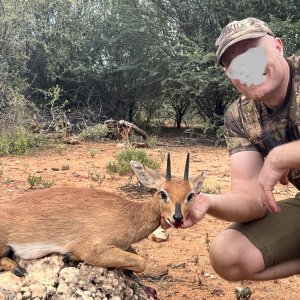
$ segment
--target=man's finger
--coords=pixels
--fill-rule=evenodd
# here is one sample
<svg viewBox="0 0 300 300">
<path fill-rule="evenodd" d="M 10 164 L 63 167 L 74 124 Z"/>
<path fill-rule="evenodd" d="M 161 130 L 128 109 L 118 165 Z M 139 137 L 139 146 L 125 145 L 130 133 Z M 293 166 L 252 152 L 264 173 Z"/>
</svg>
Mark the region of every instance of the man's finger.
<svg viewBox="0 0 300 300">
<path fill-rule="evenodd" d="M 262 201 L 265 207 L 271 212 L 279 212 L 281 210 L 277 203 L 276 202 L 272 191 L 268 191 L 264 190 L 262 193 Z"/>
</svg>

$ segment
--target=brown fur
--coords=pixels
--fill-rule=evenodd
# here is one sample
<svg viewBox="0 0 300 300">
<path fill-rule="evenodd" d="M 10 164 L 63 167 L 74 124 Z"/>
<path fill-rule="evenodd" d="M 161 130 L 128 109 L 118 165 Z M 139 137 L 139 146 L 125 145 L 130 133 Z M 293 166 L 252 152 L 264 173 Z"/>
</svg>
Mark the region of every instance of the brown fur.
<svg viewBox="0 0 300 300">
<path fill-rule="evenodd" d="M 131 201 L 109 192 L 84 188 L 69 188 L 63 187 L 31 192 L 14 200 L 0 202 L 0 270 L 11 270 L 17 275 L 23 275 L 23 270 L 16 262 L 6 257 L 11 247 L 18 255 L 18 250 L 26 245 L 26 255 L 30 255 L 31 251 L 35 254 L 39 245 L 54 245 L 60 249 L 56 252 L 68 254 L 70 259 L 81 260 L 94 265 L 127 269 L 137 272 L 142 272 L 145 268 L 145 260 L 134 252 L 131 245 L 145 238 L 159 226 L 161 217 L 173 220 L 175 202 L 182 202 L 183 216 L 187 215 L 188 205 L 185 200 L 192 188 L 189 182 L 180 180 L 165 181 L 156 174 L 157 190 L 163 190 L 169 195 L 170 203 L 164 203 L 158 192 L 151 201 Z M 46 251 L 29 258 L 37 258 L 51 253 L 53 251 Z"/>
</svg>

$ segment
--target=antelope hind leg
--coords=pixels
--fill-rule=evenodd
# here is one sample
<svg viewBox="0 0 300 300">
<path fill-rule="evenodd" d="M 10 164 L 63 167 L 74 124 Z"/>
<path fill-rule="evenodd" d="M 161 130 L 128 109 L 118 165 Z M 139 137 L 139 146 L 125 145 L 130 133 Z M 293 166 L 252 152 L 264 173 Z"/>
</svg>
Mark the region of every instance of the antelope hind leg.
<svg viewBox="0 0 300 300">
<path fill-rule="evenodd" d="M 77 256 L 76 257 L 73 253 L 69 252 L 65 254 L 63 258 L 63 262 L 66 264 L 75 264 L 80 262 L 83 260 L 80 260 Z"/>
<path fill-rule="evenodd" d="M 12 249 L 8 246 L 4 245 L 1 245 L 0 248 L 0 271 L 10 271 L 17 276 L 19 276 L 20 277 L 25 275 L 26 274 L 26 270 L 18 265 L 18 263 L 8 257 L 12 253 Z"/>
<path fill-rule="evenodd" d="M 103 248 L 101 247 L 97 248 L 96 245 L 93 250 L 83 258 L 85 262 L 94 265 L 111 268 L 120 268 L 133 271 L 138 273 L 144 271 L 146 266 L 145 259 L 137 254 L 125 251 L 118 248 L 112 247 Z"/>
</svg>

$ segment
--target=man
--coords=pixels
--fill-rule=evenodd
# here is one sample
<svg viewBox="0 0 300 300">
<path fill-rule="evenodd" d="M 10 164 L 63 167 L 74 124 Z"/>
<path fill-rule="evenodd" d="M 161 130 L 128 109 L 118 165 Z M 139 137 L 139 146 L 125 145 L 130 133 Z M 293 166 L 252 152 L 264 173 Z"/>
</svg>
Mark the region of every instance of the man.
<svg viewBox="0 0 300 300">
<path fill-rule="evenodd" d="M 231 180 L 231 190 L 223 195 L 214 195 L 200 194 L 194 197 L 187 221 L 181 227 L 189 227 L 201 220 L 205 213 L 235 223 L 223 232 L 213 241 L 210 251 L 210 260 L 213 267 L 218 274 L 228 280 L 267 280 L 284 277 L 300 273 L 300 196 L 294 198 L 276 202 L 272 193 L 274 185 L 278 182 L 286 185 L 289 180 L 300 190 L 300 108 L 300 57 L 284 58 L 282 41 L 276 37 L 266 23 L 253 17 L 230 23 L 224 28 L 216 43 L 218 60 L 236 88 L 241 92 L 242 96 L 231 105 L 225 115 L 225 136 L 230 156 Z"/>
</svg>

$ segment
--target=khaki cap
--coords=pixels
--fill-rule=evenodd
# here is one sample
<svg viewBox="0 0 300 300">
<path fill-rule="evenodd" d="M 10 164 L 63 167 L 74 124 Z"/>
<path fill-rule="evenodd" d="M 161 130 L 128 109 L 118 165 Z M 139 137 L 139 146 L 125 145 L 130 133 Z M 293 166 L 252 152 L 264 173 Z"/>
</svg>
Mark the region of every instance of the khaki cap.
<svg viewBox="0 0 300 300">
<path fill-rule="evenodd" d="M 265 22 L 261 20 L 251 17 L 238 21 L 234 21 L 226 25 L 223 29 L 220 35 L 215 44 L 217 48 L 216 54 L 217 58 L 217 62 L 222 65 L 221 58 L 222 56 L 229 47 L 238 42 L 246 39 L 257 38 L 264 36 L 268 34 L 274 36 L 274 34 Z"/>
</svg>

